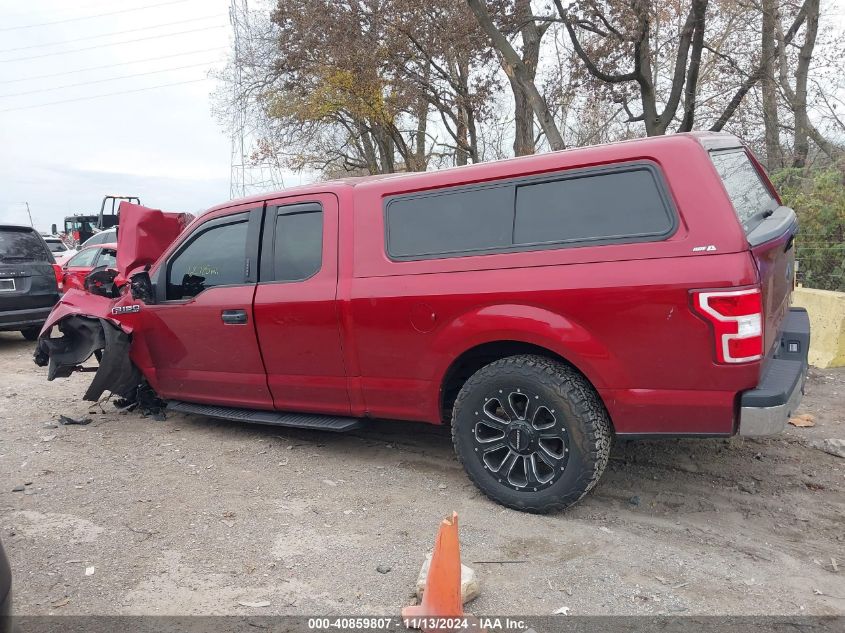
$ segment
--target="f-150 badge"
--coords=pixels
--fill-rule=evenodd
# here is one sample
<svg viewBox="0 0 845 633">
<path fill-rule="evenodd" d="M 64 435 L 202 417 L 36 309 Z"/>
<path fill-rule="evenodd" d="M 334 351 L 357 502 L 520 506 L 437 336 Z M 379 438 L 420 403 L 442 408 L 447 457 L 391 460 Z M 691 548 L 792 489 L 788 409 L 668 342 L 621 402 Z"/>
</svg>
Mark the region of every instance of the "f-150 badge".
<svg viewBox="0 0 845 633">
<path fill-rule="evenodd" d="M 111 309 L 111 313 L 114 315 L 124 314 L 131 313 L 136 313 L 140 311 L 141 306 L 138 304 L 132 304 L 134 305 L 120 306 L 116 306 Z"/>
</svg>

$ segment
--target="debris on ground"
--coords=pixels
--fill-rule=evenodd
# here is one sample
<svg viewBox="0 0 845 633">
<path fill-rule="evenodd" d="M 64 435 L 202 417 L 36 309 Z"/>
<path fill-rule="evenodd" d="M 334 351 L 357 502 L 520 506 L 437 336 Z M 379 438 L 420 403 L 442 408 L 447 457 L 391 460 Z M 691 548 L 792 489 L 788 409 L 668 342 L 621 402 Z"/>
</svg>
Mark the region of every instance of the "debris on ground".
<svg viewBox="0 0 845 633">
<path fill-rule="evenodd" d="M 238 604 L 245 607 L 256 608 L 268 607 L 272 604 L 268 601 L 258 601 L 254 602 L 244 601 L 239 601 Z"/>
<path fill-rule="evenodd" d="M 570 607 L 566 606 L 563 606 L 553 612 L 553 614 L 558 615 L 569 615 Z"/>
<path fill-rule="evenodd" d="M 809 446 L 838 457 L 845 458 L 845 439 L 832 439 L 828 439 L 811 441 L 807 444 Z"/>
<path fill-rule="evenodd" d="M 390 572 L 392 568 L 391 566 L 382 564 L 377 566 L 376 571 L 382 574 L 386 574 Z"/>
<path fill-rule="evenodd" d="M 91 423 L 93 419 L 86 417 L 78 419 L 73 418 L 64 415 L 60 415 L 58 420 L 60 425 L 87 425 Z"/>
<path fill-rule="evenodd" d="M 85 576 L 90 576 L 94 575 L 95 571 L 95 566 L 87 566 L 85 570 Z"/>
<path fill-rule="evenodd" d="M 480 586 L 473 569 L 461 563 L 461 598 L 463 605 L 475 599 L 480 594 Z M 433 553 L 428 553 L 418 576 L 416 586 L 416 593 L 418 598 L 422 599 L 423 594 L 432 559 Z"/>
<path fill-rule="evenodd" d="M 633 506 L 639 506 L 641 502 L 640 496 L 636 495 L 632 496 L 629 500 L 629 504 Z"/>
<path fill-rule="evenodd" d="M 740 490 L 749 494 L 754 494 L 757 492 L 755 484 L 753 481 L 741 481 L 737 483 Z"/>
<path fill-rule="evenodd" d="M 806 414 L 800 414 L 790 418 L 788 423 L 797 427 L 815 427 L 815 418 L 813 415 L 804 413 Z"/>
<path fill-rule="evenodd" d="M 19 484 L 12 488 L 12 492 L 22 492 L 25 490 L 25 486 L 21 484 Z"/>
<path fill-rule="evenodd" d="M 156 421 L 166 421 L 166 415 L 164 411 L 166 407 L 166 402 L 157 396 L 154 390 L 145 382 L 138 386 L 133 398 L 119 398 L 114 402 L 116 409 L 120 412 L 127 412 L 135 410 L 141 413 L 143 417 L 151 417 Z"/>
</svg>

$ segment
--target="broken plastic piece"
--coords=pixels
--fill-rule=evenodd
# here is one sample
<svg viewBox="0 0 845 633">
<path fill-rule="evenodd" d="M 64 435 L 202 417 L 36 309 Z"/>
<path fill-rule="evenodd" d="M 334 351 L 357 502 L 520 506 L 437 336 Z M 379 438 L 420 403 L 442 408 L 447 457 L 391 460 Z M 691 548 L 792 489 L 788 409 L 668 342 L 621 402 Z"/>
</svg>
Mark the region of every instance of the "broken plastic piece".
<svg viewBox="0 0 845 633">
<path fill-rule="evenodd" d="M 91 423 L 91 418 L 87 418 L 75 419 L 64 415 L 60 415 L 58 420 L 60 425 L 87 425 Z"/>
<path fill-rule="evenodd" d="M 129 358 L 131 340 L 128 334 L 106 319 L 71 315 L 59 322 L 58 326 L 63 335 L 61 338 L 40 337 L 34 361 L 41 366 L 48 363 L 48 381 L 58 377 L 67 377 L 98 350 L 102 351 L 99 367 L 90 386 L 83 396 L 85 400 L 97 401 L 106 389 L 124 398 L 133 398 L 142 379 L 139 371 Z"/>
</svg>

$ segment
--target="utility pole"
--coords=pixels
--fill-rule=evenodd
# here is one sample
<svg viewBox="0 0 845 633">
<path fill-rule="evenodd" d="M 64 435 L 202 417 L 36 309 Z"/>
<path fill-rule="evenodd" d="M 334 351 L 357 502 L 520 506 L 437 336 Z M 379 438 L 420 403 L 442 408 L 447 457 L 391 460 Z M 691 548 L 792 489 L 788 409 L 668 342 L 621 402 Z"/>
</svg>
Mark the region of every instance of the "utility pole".
<svg viewBox="0 0 845 633">
<path fill-rule="evenodd" d="M 24 201 L 23 204 L 25 204 L 27 211 L 31 227 L 34 228 L 34 225 L 29 205 L 27 201 Z"/>
<path fill-rule="evenodd" d="M 262 52 L 258 50 L 251 28 L 249 0 L 230 0 L 229 16 L 233 34 L 233 72 L 232 83 L 234 108 L 232 126 L 231 145 L 230 194 L 232 199 L 262 192 L 284 189 L 284 181 L 278 161 L 268 158 L 257 160 L 253 157 L 258 136 L 248 123 L 247 105 L 242 102 L 244 83 L 244 65 L 254 66 L 256 58 L 261 56 Z"/>
</svg>

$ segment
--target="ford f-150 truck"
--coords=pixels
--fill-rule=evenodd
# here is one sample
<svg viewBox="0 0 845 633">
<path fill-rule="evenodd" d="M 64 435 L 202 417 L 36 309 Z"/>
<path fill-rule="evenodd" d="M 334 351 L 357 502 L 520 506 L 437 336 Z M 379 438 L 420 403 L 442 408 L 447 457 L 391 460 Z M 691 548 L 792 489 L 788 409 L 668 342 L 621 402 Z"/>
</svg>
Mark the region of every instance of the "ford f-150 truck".
<svg viewBox="0 0 845 633">
<path fill-rule="evenodd" d="M 35 361 L 49 365 L 49 379 L 69 374 L 96 351 L 102 360 L 85 398 L 97 399 L 105 389 L 130 399 L 152 391 L 174 410 L 227 419 L 339 431 L 353 428 L 366 418 L 399 419 L 451 425 L 456 454 L 472 480 L 492 499 L 516 509 L 541 512 L 572 505 L 595 485 L 607 463 L 612 437 L 651 437 L 760 435 L 780 433 L 801 399 L 807 367 L 810 325 L 805 311 L 791 308 L 796 214 L 784 206 L 758 162 L 739 140 L 730 135 L 686 134 L 617 143 L 430 172 L 325 182 L 225 203 L 207 211 L 183 230 L 180 217 L 127 204 L 122 207 L 116 270 L 106 282 L 66 293 L 43 329 Z"/>
</svg>

